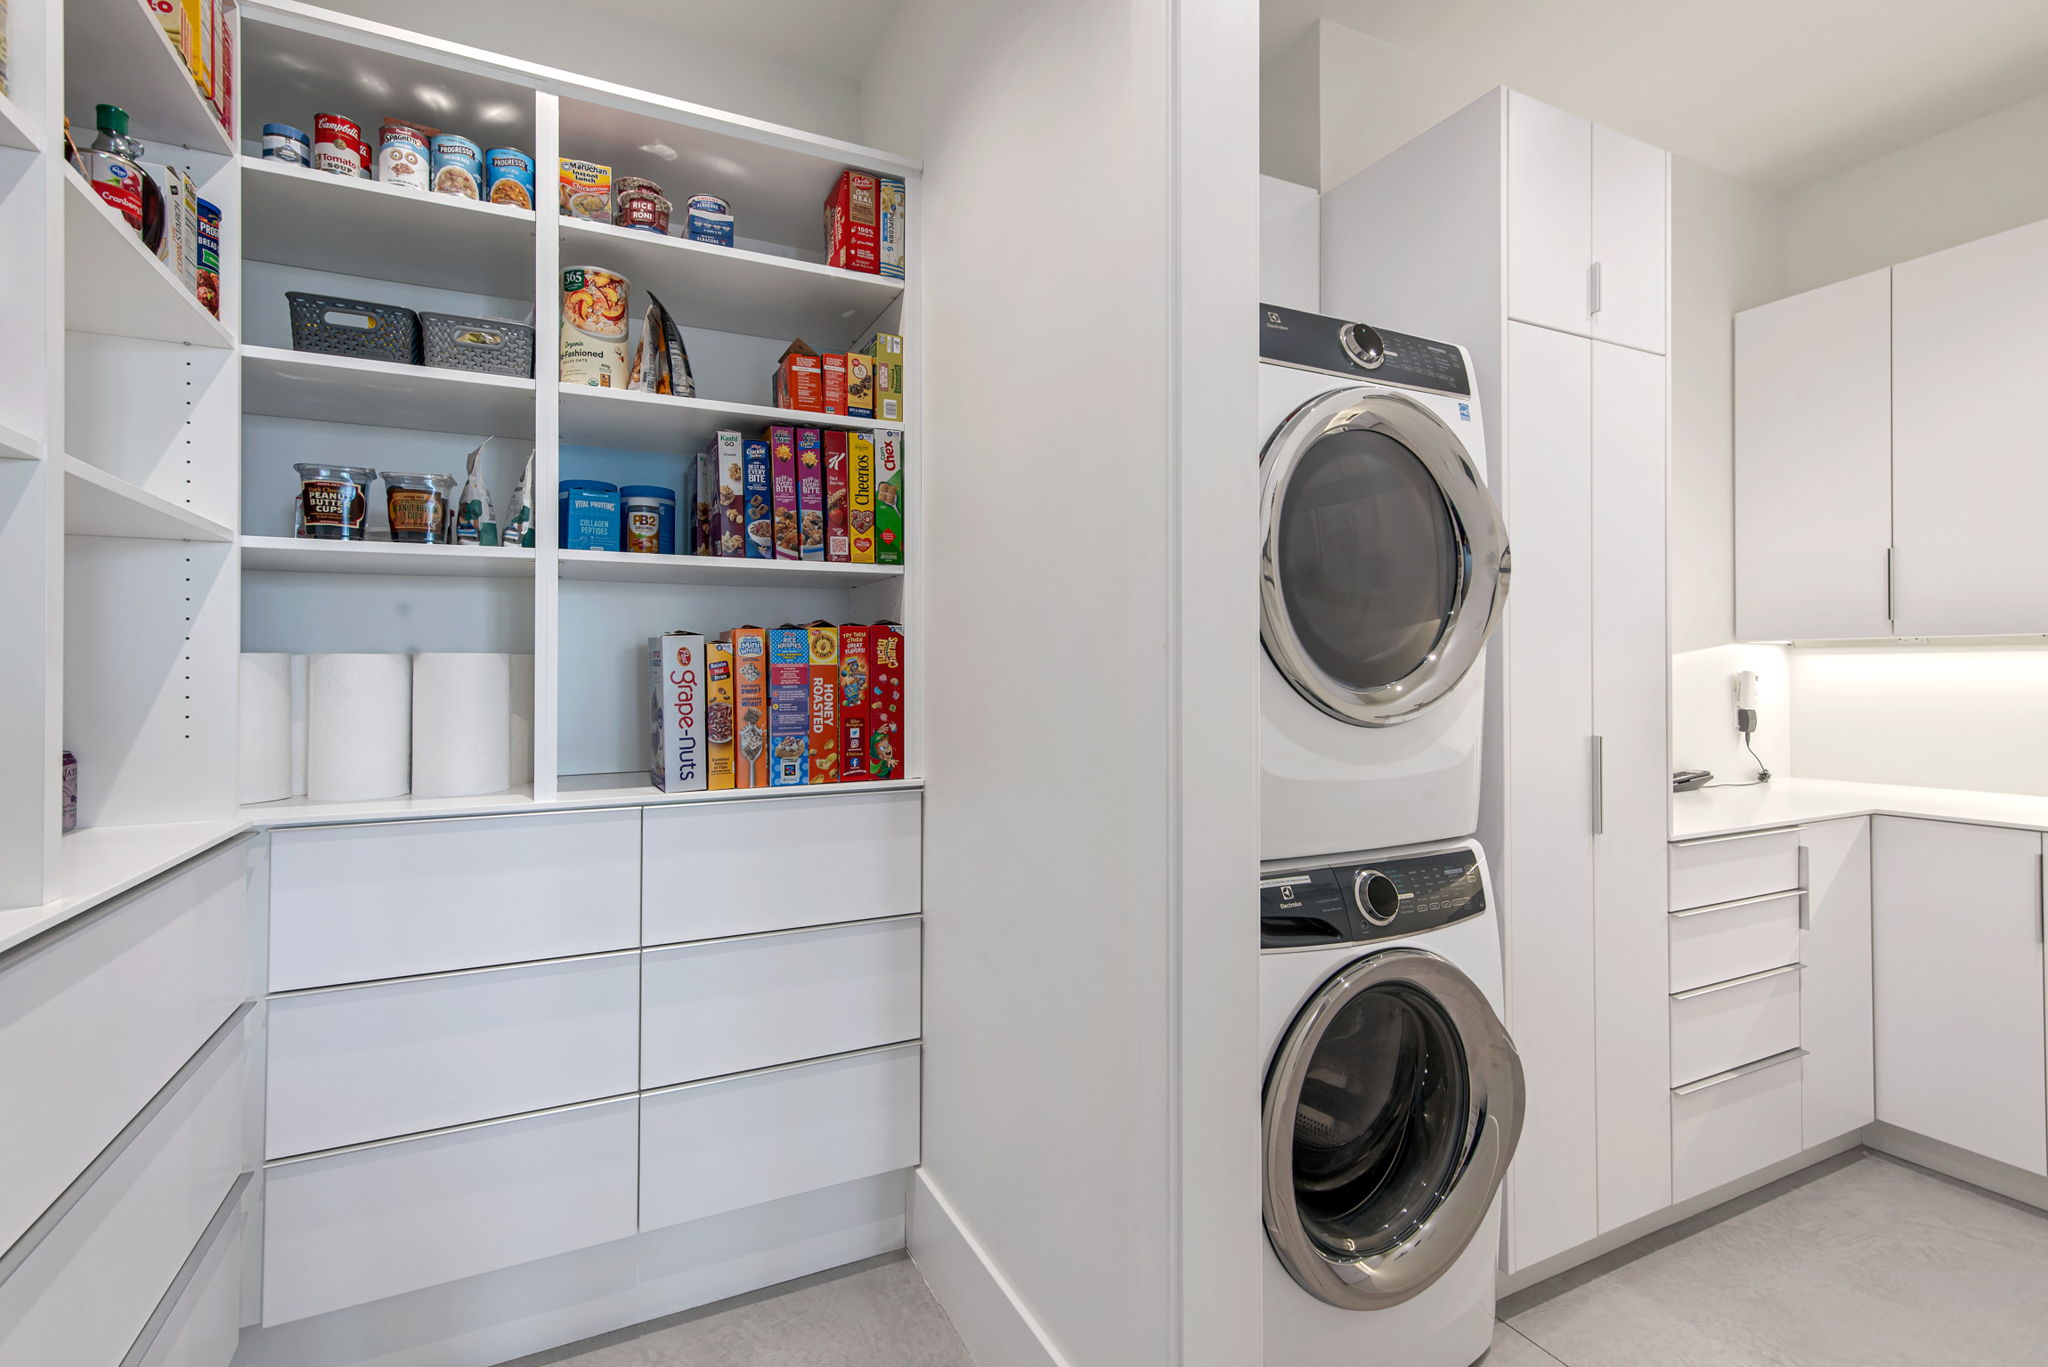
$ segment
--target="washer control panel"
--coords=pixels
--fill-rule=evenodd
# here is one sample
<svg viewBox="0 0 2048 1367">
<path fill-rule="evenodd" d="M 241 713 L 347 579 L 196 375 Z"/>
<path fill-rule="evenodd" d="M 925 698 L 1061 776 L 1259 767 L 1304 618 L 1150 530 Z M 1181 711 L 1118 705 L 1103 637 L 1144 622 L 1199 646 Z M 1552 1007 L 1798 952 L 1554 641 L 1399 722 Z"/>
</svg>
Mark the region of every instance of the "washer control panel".
<svg viewBox="0 0 2048 1367">
<path fill-rule="evenodd" d="M 1473 385 L 1460 347 L 1369 325 L 1262 303 L 1260 325 L 1260 358 L 1295 368 L 1465 397 L 1470 397 Z"/>
<path fill-rule="evenodd" d="M 1409 936 L 1477 915 L 1486 909 L 1485 883 L 1478 853 L 1468 845 L 1298 870 L 1268 872 L 1261 880 L 1260 908 L 1262 948 L 1285 948 L 1360 942 Z"/>
</svg>

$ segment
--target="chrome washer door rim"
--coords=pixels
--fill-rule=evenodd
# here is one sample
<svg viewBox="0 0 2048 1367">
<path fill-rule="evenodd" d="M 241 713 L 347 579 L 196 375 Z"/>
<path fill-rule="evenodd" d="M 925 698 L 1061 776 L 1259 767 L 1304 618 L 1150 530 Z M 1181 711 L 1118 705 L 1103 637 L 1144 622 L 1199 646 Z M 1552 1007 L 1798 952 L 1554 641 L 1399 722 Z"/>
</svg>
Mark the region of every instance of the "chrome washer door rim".
<svg viewBox="0 0 2048 1367">
<path fill-rule="evenodd" d="M 1264 1223 L 1275 1253 L 1294 1280 L 1316 1298 L 1343 1309 L 1382 1310 L 1421 1294 L 1453 1266 L 1482 1227 L 1520 1138 L 1525 1102 L 1523 1069 L 1510 1037 L 1477 986 L 1449 962 L 1428 951 L 1404 948 L 1382 951 L 1357 960 L 1330 978 L 1296 1017 L 1272 1063 L 1264 1099 Z M 1456 1028 L 1466 1059 L 1469 1096 L 1458 1161 L 1439 1199 L 1389 1248 L 1365 1256 L 1338 1256 L 1309 1235 L 1297 1209 L 1294 1158 L 1295 1111 L 1316 1050 L 1337 1012 L 1364 991 L 1400 983 L 1429 995 Z"/>
<path fill-rule="evenodd" d="M 1464 445 L 1441 419 L 1416 401 L 1390 391 L 1353 387 L 1324 394 L 1303 404 L 1271 436 L 1262 453 L 1261 638 L 1278 671 L 1302 697 L 1332 717 L 1357 726 L 1391 726 L 1416 718 L 1450 693 L 1479 660 L 1504 607 L 1510 573 L 1509 544 L 1499 509 Z M 1437 641 L 1424 662 L 1404 677 L 1359 689 L 1329 673 L 1313 658 L 1292 621 L 1282 589 L 1280 510 L 1301 457 L 1319 442 L 1344 431 L 1380 431 L 1418 458 L 1444 498 L 1458 546 L 1451 608 Z"/>
</svg>

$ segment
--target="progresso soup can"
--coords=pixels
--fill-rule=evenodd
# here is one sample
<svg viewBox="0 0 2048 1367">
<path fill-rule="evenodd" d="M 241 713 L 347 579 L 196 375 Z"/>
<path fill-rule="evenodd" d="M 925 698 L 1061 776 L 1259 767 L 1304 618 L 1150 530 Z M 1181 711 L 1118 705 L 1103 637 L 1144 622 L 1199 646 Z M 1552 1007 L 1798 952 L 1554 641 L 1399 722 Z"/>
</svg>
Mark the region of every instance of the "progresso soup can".
<svg viewBox="0 0 2048 1367">
<path fill-rule="evenodd" d="M 487 174 L 487 194 L 490 202 L 530 210 L 534 207 L 535 179 L 535 162 L 531 156 L 520 150 L 511 148 L 490 149 L 484 154 Z"/>
<path fill-rule="evenodd" d="M 432 188 L 435 192 L 473 199 L 481 199 L 483 172 L 481 152 L 474 142 L 455 134 L 439 133 L 431 139 L 431 168 Z"/>
</svg>

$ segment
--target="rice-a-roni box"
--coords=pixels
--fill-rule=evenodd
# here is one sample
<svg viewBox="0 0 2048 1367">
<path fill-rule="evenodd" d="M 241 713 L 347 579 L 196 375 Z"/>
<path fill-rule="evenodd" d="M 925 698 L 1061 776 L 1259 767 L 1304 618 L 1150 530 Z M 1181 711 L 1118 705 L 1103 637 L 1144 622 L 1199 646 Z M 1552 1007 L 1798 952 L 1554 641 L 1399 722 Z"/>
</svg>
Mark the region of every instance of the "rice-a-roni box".
<svg viewBox="0 0 2048 1367">
<path fill-rule="evenodd" d="M 733 657 L 735 723 L 735 788 L 768 787 L 769 670 L 767 632 L 759 627 L 733 628 L 725 637 Z"/>
<path fill-rule="evenodd" d="M 875 780 L 901 779 L 905 771 L 905 724 L 904 637 L 900 625 L 880 622 L 872 628 L 868 771 Z"/>
<path fill-rule="evenodd" d="M 810 785 L 840 782 L 839 759 L 839 725 L 838 720 L 840 627 L 824 622 L 814 622 L 808 627 L 810 656 L 810 686 L 808 756 Z"/>
<path fill-rule="evenodd" d="M 706 701 L 704 714 L 705 720 L 707 788 L 713 790 L 732 789 L 736 781 L 736 735 L 735 684 L 732 649 L 729 641 L 707 641 L 705 648 Z"/>
<path fill-rule="evenodd" d="M 873 776 L 868 771 L 868 729 L 872 664 L 871 641 L 873 627 L 849 624 L 839 628 L 839 749 L 841 782 L 867 781 Z"/>
<path fill-rule="evenodd" d="M 808 628 L 798 625 L 786 625 L 768 631 L 769 750 L 768 786 L 802 786 L 808 783 L 808 741 L 810 726 L 810 649 Z"/>
<path fill-rule="evenodd" d="M 705 725 L 705 638 L 701 633 L 678 631 L 650 637 L 650 679 L 653 697 L 653 713 L 650 737 L 650 780 L 659 791 L 670 793 L 703 790 L 707 784 Z"/>
</svg>

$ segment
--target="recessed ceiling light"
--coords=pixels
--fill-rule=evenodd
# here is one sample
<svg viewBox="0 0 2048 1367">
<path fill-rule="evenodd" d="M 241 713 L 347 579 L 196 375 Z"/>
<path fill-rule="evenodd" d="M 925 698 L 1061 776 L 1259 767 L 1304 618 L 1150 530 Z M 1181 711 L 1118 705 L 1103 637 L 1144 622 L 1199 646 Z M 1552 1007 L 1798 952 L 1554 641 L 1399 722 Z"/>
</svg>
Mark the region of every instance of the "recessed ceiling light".
<svg viewBox="0 0 2048 1367">
<path fill-rule="evenodd" d="M 657 142 L 640 146 L 639 151 L 673 162 L 678 159 L 679 153 L 673 148 L 665 144 Z"/>
</svg>

